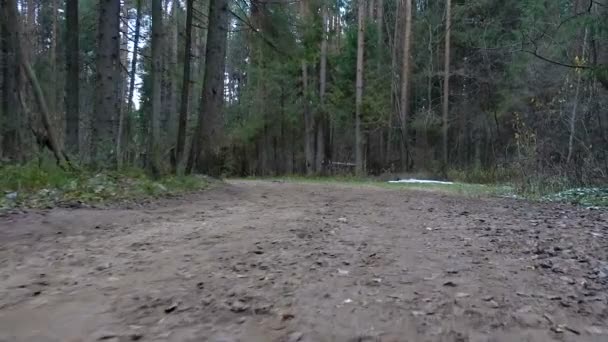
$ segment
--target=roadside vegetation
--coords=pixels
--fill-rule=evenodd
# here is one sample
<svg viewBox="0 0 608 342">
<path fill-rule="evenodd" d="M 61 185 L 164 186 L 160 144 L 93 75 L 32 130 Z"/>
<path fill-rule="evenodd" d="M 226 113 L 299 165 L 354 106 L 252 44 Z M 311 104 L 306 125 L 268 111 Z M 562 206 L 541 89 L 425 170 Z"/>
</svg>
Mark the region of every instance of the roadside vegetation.
<svg viewBox="0 0 608 342">
<path fill-rule="evenodd" d="M 439 178 L 428 174 L 416 174 L 370 177 L 363 178 L 349 175 L 326 177 L 314 177 L 292 176 L 265 178 L 251 178 L 255 179 L 269 179 L 273 181 L 308 183 L 345 184 L 367 186 L 375 186 L 393 189 L 448 192 L 465 196 L 490 196 L 507 197 L 544 202 L 566 203 L 588 207 L 608 207 L 608 188 L 591 186 L 586 187 L 570 183 L 566 181 L 560 182 L 555 178 L 539 180 L 518 180 L 514 177 L 507 178 L 508 172 L 499 173 L 501 178 L 497 178 L 497 174 L 490 174 L 479 171 L 473 172 L 452 171 L 448 178 L 454 184 L 418 183 L 389 183 L 390 180 L 405 179 L 421 179 L 434 180 Z M 478 178 L 472 177 L 477 174 Z"/>
<path fill-rule="evenodd" d="M 19 207 L 38 208 L 47 208 L 57 206 L 79 207 L 171 196 L 201 190 L 209 186 L 208 178 L 194 175 L 184 176 L 169 176 L 156 179 L 151 179 L 142 169 L 124 169 L 120 171 L 103 171 L 95 172 L 84 169 L 71 171 L 65 171 L 51 162 L 39 164 L 34 162 L 23 165 L 10 165 L 0 166 L 0 190 L 3 194 L 0 198 L 0 211 Z"/>
</svg>

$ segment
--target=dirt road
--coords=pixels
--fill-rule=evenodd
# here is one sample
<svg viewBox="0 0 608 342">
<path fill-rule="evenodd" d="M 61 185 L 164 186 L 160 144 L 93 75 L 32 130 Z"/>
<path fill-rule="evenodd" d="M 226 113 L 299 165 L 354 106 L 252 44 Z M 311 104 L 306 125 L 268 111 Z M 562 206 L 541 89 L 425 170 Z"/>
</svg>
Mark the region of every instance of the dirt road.
<svg viewBox="0 0 608 342">
<path fill-rule="evenodd" d="M 323 185 L 246 181 L 236 181 L 181 199 L 166 200 L 144 209 L 63 209 L 0 218 L 0 341 L 480 341 L 608 341 L 608 216 L 606 212 L 493 198 L 467 198 L 446 194 L 343 185 Z"/>
</svg>

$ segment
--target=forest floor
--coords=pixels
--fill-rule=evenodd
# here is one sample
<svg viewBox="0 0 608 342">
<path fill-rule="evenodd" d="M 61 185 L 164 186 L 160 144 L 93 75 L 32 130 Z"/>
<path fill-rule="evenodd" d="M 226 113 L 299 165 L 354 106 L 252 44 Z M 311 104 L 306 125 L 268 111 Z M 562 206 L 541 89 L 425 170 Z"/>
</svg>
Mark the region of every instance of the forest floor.
<svg viewBox="0 0 608 342">
<path fill-rule="evenodd" d="M 608 212 L 564 205 L 535 203 L 519 200 L 348 184 L 323 184 L 238 180 L 179 198 L 160 200 L 137 209 L 56 209 L 15 214 L 0 218 L 0 341 L 303 341 L 608 341 Z"/>
</svg>

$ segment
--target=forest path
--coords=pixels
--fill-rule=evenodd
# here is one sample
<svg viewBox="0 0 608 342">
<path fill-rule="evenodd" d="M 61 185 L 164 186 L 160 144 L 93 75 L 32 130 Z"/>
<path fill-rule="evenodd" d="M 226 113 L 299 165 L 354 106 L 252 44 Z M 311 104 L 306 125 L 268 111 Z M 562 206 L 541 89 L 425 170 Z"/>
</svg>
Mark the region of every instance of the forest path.
<svg viewBox="0 0 608 342">
<path fill-rule="evenodd" d="M 608 341 L 608 216 L 606 212 L 496 198 L 471 198 L 441 193 L 388 189 L 369 186 L 285 183 L 257 181 L 232 181 L 223 185 L 179 199 L 161 201 L 145 209 L 61 209 L 0 218 L 0 341 L 489 341 Z"/>
</svg>

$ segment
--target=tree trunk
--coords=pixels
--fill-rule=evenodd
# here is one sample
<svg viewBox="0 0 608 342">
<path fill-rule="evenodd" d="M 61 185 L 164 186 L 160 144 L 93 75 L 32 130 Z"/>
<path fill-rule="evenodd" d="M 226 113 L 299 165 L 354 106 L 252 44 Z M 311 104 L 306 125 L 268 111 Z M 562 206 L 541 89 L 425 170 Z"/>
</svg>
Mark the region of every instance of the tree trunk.
<svg viewBox="0 0 608 342">
<path fill-rule="evenodd" d="M 193 139 L 193 147 L 191 153 L 193 160 L 189 164 L 196 167 L 197 171 L 219 177 L 221 173 L 220 156 L 220 150 L 222 143 L 222 130 L 223 126 L 222 109 L 223 105 L 225 60 L 229 19 L 228 14 L 228 0 L 216 0 L 210 2 L 208 33 L 206 55 L 205 75 L 202 94 L 202 104 L 199 116 L 196 135 Z"/>
<path fill-rule="evenodd" d="M 53 115 L 59 115 L 57 103 L 57 97 L 58 93 L 56 87 L 58 78 L 57 75 L 57 52 L 58 30 L 57 24 L 58 0 L 50 0 L 49 8 L 51 19 L 50 38 L 49 36 L 50 42 L 48 60 L 49 71 L 47 89 L 48 87 L 47 94 L 49 109 Z M 55 123 L 59 118 L 55 117 L 50 119 Z"/>
<path fill-rule="evenodd" d="M 147 167 L 152 177 L 159 177 L 161 172 L 161 142 L 160 131 L 161 109 L 162 65 L 162 53 L 161 49 L 162 43 L 162 34 L 163 30 L 162 23 L 162 0 L 152 0 L 152 39 L 151 43 L 152 63 L 151 75 L 152 93 L 152 100 L 151 116 L 149 120 L 150 130 L 150 134 L 148 144 L 148 162 Z"/>
<path fill-rule="evenodd" d="M 113 136 L 113 127 L 114 117 L 120 110 L 118 98 L 117 80 L 120 74 L 120 56 L 119 52 L 120 40 L 120 0 L 101 0 L 100 3 L 97 56 L 96 65 L 96 89 L 95 116 L 92 139 L 94 164 L 98 166 L 106 165 L 115 159 L 111 157 L 114 149 Z"/>
<path fill-rule="evenodd" d="M 18 86 L 19 62 L 13 46 L 17 33 L 10 26 L 5 14 L 9 12 L 8 4 L 4 0 L 0 0 L 0 23 L 2 51 L 2 63 L 1 67 L 2 73 L 2 103 L 0 111 L 3 115 L 1 122 L 2 124 L 0 134 L 2 140 L 0 143 L 1 148 L 0 153 L 1 157 L 14 162 L 18 161 L 22 158 L 20 146 L 21 145 L 20 122 L 21 121 L 16 94 L 16 90 Z"/>
<path fill-rule="evenodd" d="M 305 56 L 301 61 L 302 77 L 303 112 L 305 129 L 304 132 L 305 166 L 306 174 L 309 176 L 315 174 L 315 143 L 316 139 L 315 130 L 315 122 L 310 106 L 309 74 L 308 63 Z M 302 0 L 300 3 L 300 12 L 302 20 L 302 24 L 305 28 L 307 24 L 306 20 L 309 18 L 310 11 L 308 7 L 309 5 L 308 0 Z"/>
<path fill-rule="evenodd" d="M 403 54 L 401 84 L 400 107 L 400 121 L 401 133 L 402 153 L 401 160 L 403 170 L 408 170 L 410 162 L 409 159 L 410 154 L 408 129 L 409 111 L 409 93 L 411 65 L 412 22 L 412 0 L 404 0 L 405 18 L 405 26 L 403 46 Z"/>
<path fill-rule="evenodd" d="M 399 34 L 400 32 L 399 28 L 401 8 L 401 1 L 397 0 L 395 3 L 395 16 L 391 48 L 391 103 L 393 111 L 392 115 L 389 121 L 389 128 L 386 153 L 387 159 L 391 159 L 393 145 L 392 144 L 394 132 L 393 123 L 398 119 L 400 114 L 399 107 L 399 88 L 398 49 Z M 392 162 L 391 167 L 392 169 Z"/>
<path fill-rule="evenodd" d="M 122 147 L 124 128 L 125 114 L 128 108 L 128 102 L 127 104 L 129 79 L 128 66 L 129 28 L 128 7 L 123 5 L 122 12 L 121 28 L 120 57 L 119 76 L 117 80 L 119 111 L 117 114 L 116 127 L 114 127 L 116 134 L 115 140 L 116 142 L 116 164 L 118 169 L 122 169 L 124 158 Z"/>
<path fill-rule="evenodd" d="M 326 133 L 326 125 L 325 98 L 326 90 L 327 68 L 327 52 L 328 48 L 327 33 L 327 28 L 328 16 L 326 4 L 323 4 L 321 9 L 322 13 L 322 31 L 320 55 L 319 82 L 320 114 L 318 117 L 317 130 L 316 157 L 316 172 L 322 174 L 326 173 L 325 172 L 324 168 L 326 156 Z"/>
<path fill-rule="evenodd" d="M 574 139 L 576 134 L 576 130 L 577 112 L 578 108 L 582 74 L 582 70 L 575 69 L 576 77 L 575 96 L 570 120 L 569 131 L 570 129 L 568 148 L 567 161 L 568 165 L 571 162 L 573 153 L 574 145 Z M 583 61 L 585 60 L 587 45 L 588 32 L 590 31 L 586 27 L 584 30 L 583 44 L 581 56 L 580 60 Z"/>
<path fill-rule="evenodd" d="M 166 140 L 169 144 L 173 144 L 176 140 L 177 135 L 178 103 L 178 84 L 177 80 L 178 62 L 178 24 L 177 13 L 179 9 L 179 4 L 178 0 L 173 0 L 172 3 L 171 19 L 169 23 L 170 29 L 170 38 L 168 46 L 169 54 L 169 61 L 167 64 L 167 79 L 168 85 L 167 110 L 166 117 L 167 123 L 162 127 L 166 127 Z"/>
<path fill-rule="evenodd" d="M 314 122 L 310 107 L 308 71 L 308 66 L 305 60 L 302 60 L 301 64 L 302 72 L 302 85 L 304 118 L 305 132 L 305 160 L 306 174 L 309 176 L 314 174 L 315 170 L 315 137 Z"/>
<path fill-rule="evenodd" d="M 450 54 L 451 16 L 451 0 L 446 0 L 446 15 L 445 38 L 445 46 L 444 73 L 443 96 L 442 124 L 443 150 L 443 163 L 446 172 L 447 170 L 449 160 L 448 151 L 448 122 L 449 100 L 449 89 L 450 67 Z"/>
<path fill-rule="evenodd" d="M 69 162 L 61 149 L 55 132 L 51 123 L 51 117 L 47 103 L 37 77 L 32 68 L 29 61 L 29 56 L 18 38 L 21 32 L 19 15 L 16 0 L 4 0 L 7 26 L 12 28 L 13 34 L 9 43 L 13 47 L 16 55 L 16 59 L 20 64 L 20 68 L 31 85 L 35 100 L 40 110 L 42 124 L 45 130 L 45 136 L 37 136 L 39 144 L 48 147 L 54 155 L 59 166 L 63 168 L 70 167 Z M 25 104 L 22 93 L 22 105 Z"/>
<path fill-rule="evenodd" d="M 191 72 L 192 36 L 193 4 L 194 0 L 187 0 L 186 15 L 186 27 L 184 59 L 183 76 L 180 108 L 176 150 L 176 163 L 175 168 L 180 175 L 183 171 L 184 163 L 184 155 L 186 136 L 186 129 L 188 120 L 188 116 L 190 91 L 192 86 L 191 79 Z"/>
<path fill-rule="evenodd" d="M 364 50 L 365 32 L 365 12 L 366 14 L 365 0 L 359 0 L 358 9 L 358 28 L 357 51 L 356 80 L 355 118 L 355 146 L 356 174 L 362 177 L 365 173 L 364 149 L 365 147 L 364 136 L 362 130 L 362 111 L 363 89 Z"/>
<path fill-rule="evenodd" d="M 197 44 L 195 49 L 197 57 L 195 65 L 198 71 L 193 71 L 194 78 L 193 81 L 193 86 L 191 100 L 192 104 L 191 108 L 191 112 L 198 113 L 202 105 L 202 100 L 200 94 L 202 94 L 202 83 L 205 76 L 206 54 L 208 33 L 209 21 L 209 12 L 210 0 L 205 0 L 201 1 L 195 1 L 194 5 L 200 2 L 201 6 L 198 10 L 194 9 L 196 13 L 201 13 L 199 34 L 196 40 Z M 196 121 L 199 116 L 192 116 L 191 121 Z"/>
<path fill-rule="evenodd" d="M 117 156 L 118 168 L 121 169 L 125 158 L 124 153 L 126 142 L 130 139 L 131 133 L 127 127 L 131 127 L 130 122 L 130 117 L 133 110 L 133 100 L 135 88 L 135 79 L 137 71 L 138 51 L 140 37 L 142 10 L 142 0 L 137 0 L 136 9 L 136 20 L 135 25 L 133 49 L 131 61 L 130 74 L 126 112 L 122 111 L 119 120 L 116 149 Z"/>
<path fill-rule="evenodd" d="M 376 19 L 377 43 L 377 50 L 378 66 L 382 65 L 382 52 L 384 47 L 383 45 L 384 41 L 383 36 L 384 14 L 384 0 L 377 0 Z"/>
<path fill-rule="evenodd" d="M 65 97 L 66 115 L 65 121 L 66 137 L 66 145 L 70 154 L 77 155 L 79 152 L 79 129 L 80 121 L 79 116 L 80 78 L 80 62 L 79 55 L 80 51 L 79 42 L 79 13 L 78 0 L 66 0 L 66 42 L 65 46 L 66 62 L 66 80 L 65 87 L 66 93 Z"/>
</svg>

